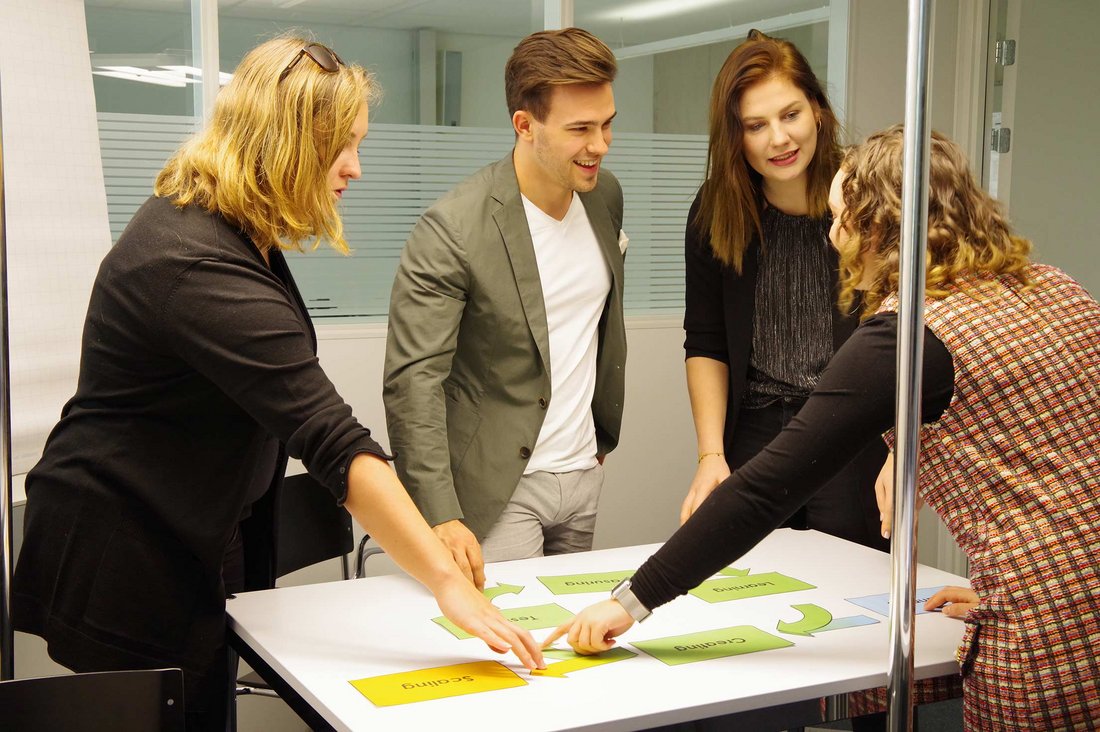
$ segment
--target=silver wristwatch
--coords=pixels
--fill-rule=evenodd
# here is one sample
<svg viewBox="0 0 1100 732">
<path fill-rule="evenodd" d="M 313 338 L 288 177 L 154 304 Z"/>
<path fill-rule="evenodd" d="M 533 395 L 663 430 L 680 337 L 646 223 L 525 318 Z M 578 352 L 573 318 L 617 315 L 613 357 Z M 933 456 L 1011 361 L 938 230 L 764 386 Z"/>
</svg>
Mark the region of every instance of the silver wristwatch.
<svg viewBox="0 0 1100 732">
<path fill-rule="evenodd" d="M 618 601 L 635 622 L 642 622 L 651 615 L 651 610 L 645 607 L 635 595 L 631 588 L 632 583 L 630 578 L 625 578 L 614 587 L 611 592 L 611 598 Z"/>
</svg>

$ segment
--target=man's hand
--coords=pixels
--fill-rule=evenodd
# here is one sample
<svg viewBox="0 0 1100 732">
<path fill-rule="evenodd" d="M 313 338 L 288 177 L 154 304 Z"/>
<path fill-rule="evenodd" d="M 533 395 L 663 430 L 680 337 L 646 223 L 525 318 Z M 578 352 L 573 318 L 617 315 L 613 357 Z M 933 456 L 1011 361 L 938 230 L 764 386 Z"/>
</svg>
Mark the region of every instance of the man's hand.
<svg viewBox="0 0 1100 732">
<path fill-rule="evenodd" d="M 584 655 L 596 654 L 611 649 L 615 644 L 614 638 L 629 629 L 635 621 L 617 600 L 612 599 L 600 602 L 585 609 L 574 617 L 554 630 L 542 643 L 542 648 L 546 648 L 564 635 L 568 634 L 567 640 L 576 653 Z"/>
<path fill-rule="evenodd" d="M 706 456 L 699 462 L 697 470 L 682 505 L 680 515 L 680 522 L 682 526 L 720 483 L 730 476 L 730 471 L 723 455 L 715 453 Z"/>
<path fill-rule="evenodd" d="M 478 590 L 483 590 L 485 582 L 484 563 L 479 542 L 469 529 L 460 520 L 452 520 L 433 526 L 434 533 L 451 553 L 456 563 L 465 576 L 471 581 Z"/>
<path fill-rule="evenodd" d="M 972 589 L 954 586 L 949 586 L 934 594 L 925 604 L 924 609 L 929 612 L 942 607 L 942 614 L 952 618 L 963 619 L 981 600 Z"/>
</svg>

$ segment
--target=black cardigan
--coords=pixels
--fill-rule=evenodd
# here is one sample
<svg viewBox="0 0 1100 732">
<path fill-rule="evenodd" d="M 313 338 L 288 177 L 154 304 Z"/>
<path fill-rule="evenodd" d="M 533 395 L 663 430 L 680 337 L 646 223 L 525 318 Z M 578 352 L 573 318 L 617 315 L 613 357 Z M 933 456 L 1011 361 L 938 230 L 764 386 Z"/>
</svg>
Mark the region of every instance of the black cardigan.
<svg viewBox="0 0 1100 732">
<path fill-rule="evenodd" d="M 152 198 L 143 205 L 102 263 L 92 291 L 84 332 L 77 390 L 48 439 L 42 459 L 28 476 L 24 541 L 13 585 L 15 627 L 47 638 L 51 657 L 76 671 L 170 665 L 199 673 L 210 664 L 223 640 L 225 602 L 221 571 L 226 542 L 254 495 L 268 481 L 273 487 L 255 504 L 243 526 L 249 590 L 273 585 L 273 515 L 288 453 L 303 460 L 311 474 L 330 489 L 336 502 L 345 499 L 348 462 L 358 452 L 385 453 L 354 418 L 317 362 L 315 334 L 281 252 L 272 251 L 270 270 L 248 238 L 223 218 L 192 206 L 180 210 L 165 199 Z M 271 436 L 281 443 L 272 466 Z"/>
<path fill-rule="evenodd" d="M 685 334 L 685 358 L 704 357 L 726 363 L 729 368 L 729 386 L 724 433 L 724 450 L 727 456 L 733 455 L 732 438 L 740 407 L 747 385 L 752 343 L 758 263 L 759 240 L 755 235 L 744 252 L 741 274 L 723 264 L 715 257 L 711 248 L 709 231 L 696 224 L 697 212 L 701 204 L 701 192 L 696 197 L 689 211 L 685 233 L 685 269 L 686 279 L 684 324 Z M 845 315 L 834 307 L 832 322 L 833 348 L 835 353 L 854 331 L 859 321 L 856 313 Z M 828 253 L 836 294 L 839 274 L 838 254 L 829 246 Z"/>
</svg>

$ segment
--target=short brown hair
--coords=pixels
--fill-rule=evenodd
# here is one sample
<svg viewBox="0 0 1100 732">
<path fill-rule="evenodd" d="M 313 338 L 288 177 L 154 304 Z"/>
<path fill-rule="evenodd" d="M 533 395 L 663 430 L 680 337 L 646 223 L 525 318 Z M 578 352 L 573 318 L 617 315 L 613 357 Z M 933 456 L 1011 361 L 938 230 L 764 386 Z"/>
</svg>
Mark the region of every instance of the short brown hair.
<svg viewBox="0 0 1100 732">
<path fill-rule="evenodd" d="M 553 87 L 563 85 L 613 83 L 617 73 L 617 62 L 610 48 L 589 32 L 572 26 L 566 29 L 541 31 L 527 36 L 515 48 L 505 67 L 505 89 L 509 115 L 524 109 L 541 122 L 549 111 L 549 97 Z"/>
<path fill-rule="evenodd" d="M 831 180 L 840 162 L 839 125 L 824 91 L 806 58 L 792 42 L 752 30 L 745 41 L 731 52 L 715 79 L 710 102 L 710 128 L 706 178 L 696 219 L 689 223 L 710 236 L 710 245 L 715 257 L 725 265 L 741 273 L 744 254 L 753 236 L 763 237 L 760 215 L 763 207 L 762 176 L 749 165 L 744 156 L 744 130 L 741 118 L 741 101 L 747 89 L 775 78 L 787 80 L 806 96 L 819 121 L 815 154 L 808 167 L 807 201 L 811 217 L 822 218 L 827 214 L 827 201 Z"/>
</svg>

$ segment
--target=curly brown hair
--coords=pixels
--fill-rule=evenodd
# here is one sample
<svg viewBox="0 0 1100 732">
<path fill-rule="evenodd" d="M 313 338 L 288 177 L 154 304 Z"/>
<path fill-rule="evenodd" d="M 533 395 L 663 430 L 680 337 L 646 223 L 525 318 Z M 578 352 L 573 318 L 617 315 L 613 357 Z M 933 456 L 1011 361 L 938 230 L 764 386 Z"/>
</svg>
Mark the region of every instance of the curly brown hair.
<svg viewBox="0 0 1100 732">
<path fill-rule="evenodd" d="M 961 148 L 942 134 L 933 131 L 930 144 L 928 222 L 926 265 L 926 297 L 940 300 L 958 288 L 958 280 L 968 274 L 1010 276 L 1026 287 L 1033 284 L 1029 273 L 1031 242 L 1013 233 L 1000 204 L 976 183 Z M 840 250 L 841 276 L 839 302 L 842 311 L 850 310 L 870 265 L 876 269 L 868 278 L 871 286 L 863 291 L 862 317 L 873 315 L 887 296 L 899 290 L 899 257 L 901 218 L 903 127 L 899 124 L 870 136 L 865 142 L 848 150 L 841 165 L 841 191 L 844 207 L 839 224 L 851 237 Z M 873 253 L 868 263 L 865 253 Z"/>
</svg>

